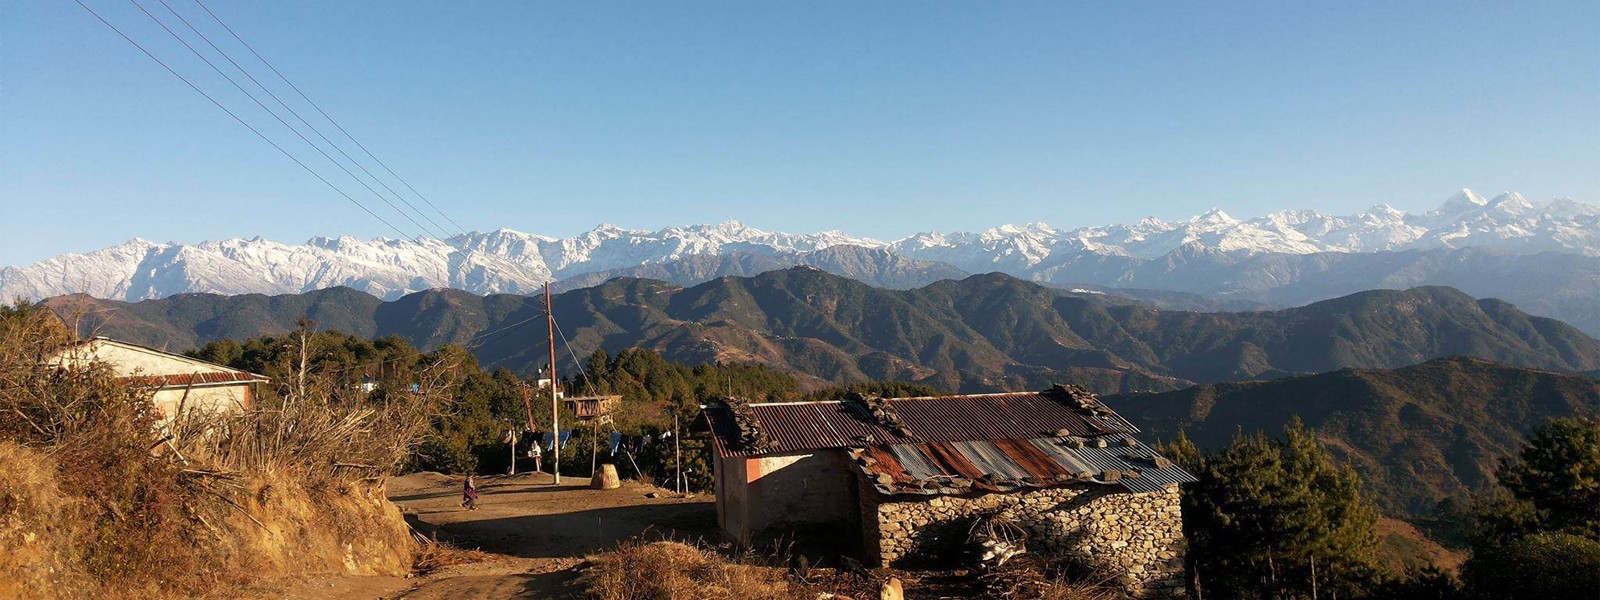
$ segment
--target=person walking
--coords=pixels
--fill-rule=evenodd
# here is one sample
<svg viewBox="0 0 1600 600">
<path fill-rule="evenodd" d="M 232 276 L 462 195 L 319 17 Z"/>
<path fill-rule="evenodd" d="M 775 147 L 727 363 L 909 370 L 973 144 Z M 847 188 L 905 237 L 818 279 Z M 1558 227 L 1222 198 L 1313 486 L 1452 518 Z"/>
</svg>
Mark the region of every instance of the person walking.
<svg viewBox="0 0 1600 600">
<path fill-rule="evenodd" d="M 462 506 L 469 510 L 476 510 L 476 503 L 478 496 L 476 488 L 474 472 L 469 471 L 466 476 L 463 486 L 463 497 Z"/>
</svg>

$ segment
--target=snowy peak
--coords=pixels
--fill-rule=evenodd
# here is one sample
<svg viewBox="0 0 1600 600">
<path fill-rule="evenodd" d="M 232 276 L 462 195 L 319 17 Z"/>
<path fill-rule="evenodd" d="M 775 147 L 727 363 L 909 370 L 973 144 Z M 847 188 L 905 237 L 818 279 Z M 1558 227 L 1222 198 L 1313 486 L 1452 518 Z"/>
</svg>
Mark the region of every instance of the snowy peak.
<svg viewBox="0 0 1600 600">
<path fill-rule="evenodd" d="M 1214 207 L 1204 213 L 1190 219 L 1189 223 L 1202 226 L 1225 226 L 1234 224 L 1239 222 L 1221 209 Z"/>
<path fill-rule="evenodd" d="M 138 300 L 189 292 L 239 293 L 294 293 L 341 285 L 389 298 L 428 288 L 451 287 L 478 293 L 533 293 L 548 281 L 671 263 L 691 257 L 739 254 L 772 257 L 771 264 L 787 264 L 799 256 L 838 246 L 873 248 L 885 261 L 904 257 L 942 263 L 969 273 L 1000 271 L 1024 278 L 1045 278 L 1067 264 L 1165 260 L 1176 263 L 1198 256 L 1245 257 L 1263 254 L 1351 253 L 1443 248 L 1487 247 L 1515 253 L 1559 252 L 1600 257 L 1600 207 L 1566 198 L 1537 203 L 1510 191 L 1488 199 L 1465 188 L 1425 215 L 1412 215 L 1383 204 L 1352 215 L 1332 215 L 1310 210 L 1288 210 L 1240 221 L 1217 207 L 1186 220 L 1169 222 L 1151 216 L 1134 223 L 1060 230 L 1041 222 L 994 227 L 980 232 L 925 232 L 889 243 L 836 231 L 800 234 L 761 230 L 737 221 L 643 230 L 605 224 L 572 237 L 555 238 L 506 229 L 461 234 L 445 240 L 338 237 L 315 237 L 298 246 L 255 237 L 188 244 L 156 243 L 141 239 L 90 253 L 61 255 L 29 266 L 0 268 L 0 297 L 43 298 L 80 292 L 103 298 Z"/>
<path fill-rule="evenodd" d="M 1489 202 L 1469 189 L 1464 188 L 1449 198 L 1429 215 L 1449 215 L 1469 211 L 1487 205 Z"/>
</svg>

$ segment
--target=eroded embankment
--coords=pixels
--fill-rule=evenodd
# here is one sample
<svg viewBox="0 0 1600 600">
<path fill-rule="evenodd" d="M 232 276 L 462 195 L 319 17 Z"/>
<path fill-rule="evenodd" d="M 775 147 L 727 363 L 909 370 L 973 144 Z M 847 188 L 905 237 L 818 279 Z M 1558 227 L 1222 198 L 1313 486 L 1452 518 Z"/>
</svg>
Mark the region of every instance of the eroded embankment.
<svg viewBox="0 0 1600 600">
<path fill-rule="evenodd" d="M 415 544 L 398 508 L 385 498 L 380 483 L 332 480 L 312 490 L 288 477 L 190 472 L 180 469 L 140 469 L 130 473 L 109 472 L 86 478 L 82 470 L 107 466 L 66 464 L 40 451 L 0 441 L 0 533 L 0 598 L 120 598 L 185 597 L 221 594 L 235 586 L 274 577 L 328 572 L 370 575 L 403 575 L 411 569 Z M 145 477 L 146 481 L 122 481 L 129 489 L 109 493 L 102 487 L 85 487 L 85 481 L 103 477 Z"/>
</svg>

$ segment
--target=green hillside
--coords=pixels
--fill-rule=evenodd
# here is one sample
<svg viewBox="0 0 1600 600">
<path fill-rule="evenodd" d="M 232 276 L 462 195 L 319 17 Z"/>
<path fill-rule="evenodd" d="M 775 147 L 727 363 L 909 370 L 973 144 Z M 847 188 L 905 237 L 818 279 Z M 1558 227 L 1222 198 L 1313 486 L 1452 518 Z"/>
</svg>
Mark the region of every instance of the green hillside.
<svg viewBox="0 0 1600 600">
<path fill-rule="evenodd" d="M 1477 300 L 1447 287 L 1371 291 L 1286 310 L 1238 313 L 1161 310 L 1125 299 L 1053 289 L 997 273 L 907 290 L 882 289 L 810 268 L 800 267 L 748 277 L 725 277 L 687 288 L 652 280 L 621 278 L 554 297 L 561 330 L 579 353 L 644 346 L 680 362 L 755 361 L 790 369 L 809 385 L 871 379 L 909 380 L 951 390 L 1039 389 L 1057 381 L 1075 381 L 1102 392 L 1177 390 L 1192 383 L 1268 378 L 1349 368 L 1393 368 L 1451 355 L 1469 355 L 1520 366 L 1567 371 L 1600 370 L 1600 342 L 1559 321 L 1530 316 L 1499 300 Z M 484 364 L 526 370 L 543 363 L 542 298 L 506 295 L 478 296 L 455 290 L 424 291 L 387 303 L 345 288 L 277 297 L 186 295 L 134 304 L 61 297 L 48 302 L 60 311 L 89 303 L 86 323 L 105 335 L 182 350 L 223 337 L 239 338 L 286 332 L 305 314 L 324 327 L 367 336 L 398 334 L 422 348 L 467 341 Z"/>
<path fill-rule="evenodd" d="M 1240 431 L 1279 431 L 1295 415 L 1317 431 L 1336 456 L 1354 467 L 1385 510 L 1394 513 L 1420 513 L 1432 508 L 1437 500 L 1489 488 L 1496 460 L 1511 455 L 1522 442 L 1525 434 L 1548 418 L 1600 413 L 1600 378 L 1515 367 L 1475 358 L 1453 356 L 1398 369 L 1352 369 L 1266 381 L 1208 384 L 1173 392 L 1109 396 L 1107 402 L 1155 438 L 1172 440 L 1180 430 L 1203 448 L 1222 448 Z"/>
</svg>

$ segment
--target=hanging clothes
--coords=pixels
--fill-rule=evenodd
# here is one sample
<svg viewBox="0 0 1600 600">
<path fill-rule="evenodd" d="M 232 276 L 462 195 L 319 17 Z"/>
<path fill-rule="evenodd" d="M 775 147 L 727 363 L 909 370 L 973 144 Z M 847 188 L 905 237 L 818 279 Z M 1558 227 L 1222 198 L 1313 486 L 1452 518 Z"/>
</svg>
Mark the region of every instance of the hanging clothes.
<svg viewBox="0 0 1600 600">
<path fill-rule="evenodd" d="M 609 447 L 608 454 L 615 455 L 622 444 L 624 437 L 622 433 L 616 431 L 610 432 L 609 441 Z"/>
</svg>

